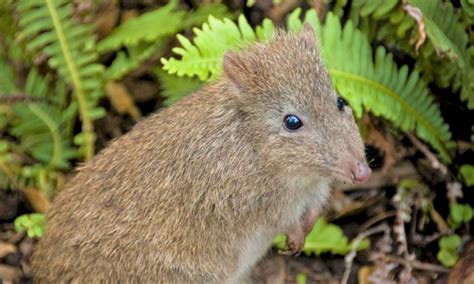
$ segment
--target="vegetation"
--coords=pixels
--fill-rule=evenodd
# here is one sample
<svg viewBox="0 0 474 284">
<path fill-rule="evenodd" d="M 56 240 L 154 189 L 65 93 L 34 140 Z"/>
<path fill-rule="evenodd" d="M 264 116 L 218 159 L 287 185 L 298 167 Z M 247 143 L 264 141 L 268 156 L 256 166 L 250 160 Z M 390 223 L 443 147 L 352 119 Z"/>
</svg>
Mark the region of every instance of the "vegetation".
<svg viewBox="0 0 474 284">
<path fill-rule="evenodd" d="M 382 233 L 385 247 L 397 247 L 402 258 L 426 260 L 426 253 L 417 251 L 415 242 L 407 238 L 406 227 L 416 232 L 417 236 L 437 249 L 436 258 L 443 266 L 452 267 L 459 258 L 459 249 L 471 235 L 474 210 L 469 202 L 473 197 L 474 167 L 472 163 L 474 131 L 472 112 L 474 108 L 474 2 L 469 0 L 452 2 L 443 0 L 351 0 L 296 1 L 292 4 L 274 0 L 274 7 L 261 6 L 258 1 L 248 1 L 244 4 L 227 6 L 219 1 L 169 1 L 165 4 L 140 4 L 127 8 L 119 1 L 78 1 L 56 0 L 0 0 L 0 188 L 11 194 L 18 192 L 25 196 L 32 210 L 14 220 L 16 231 L 26 231 L 29 237 L 41 237 L 44 231 L 44 212 L 53 196 L 63 188 L 68 175 L 75 166 L 90 159 L 113 137 L 98 125 L 119 129 L 114 133 L 121 133 L 142 116 L 159 107 L 169 105 L 218 77 L 222 71 L 222 61 L 225 50 L 236 50 L 257 41 L 268 41 L 278 26 L 296 32 L 308 21 L 318 34 L 321 53 L 336 89 L 353 109 L 365 139 L 376 150 L 382 174 L 397 172 L 402 161 L 410 161 L 418 175 L 415 179 L 402 176 L 395 184 L 378 183 L 387 193 L 378 191 L 387 202 L 381 205 L 394 210 L 390 225 L 352 235 L 356 239 L 349 241 L 338 226 L 320 219 L 307 239 L 304 251 L 308 255 L 328 252 L 348 255 L 370 247 L 368 238 Z M 346 196 L 354 207 L 352 211 L 335 210 L 330 219 L 337 223 L 339 218 L 363 210 L 371 219 L 377 217 L 355 197 Z M 126 83 L 145 86 L 151 82 L 155 89 L 151 96 L 141 100 Z M 390 271 L 394 280 L 412 276 L 413 267 L 404 263 L 400 272 Z M 284 249 L 284 237 L 280 236 L 275 242 L 277 248 Z M 396 234 L 396 241 L 388 241 L 390 233 Z M 300 283 L 306 282 L 306 275 L 298 275 Z M 249 11 L 260 12 L 261 18 Z M 111 124 L 112 119 L 119 120 L 118 124 Z"/>
</svg>

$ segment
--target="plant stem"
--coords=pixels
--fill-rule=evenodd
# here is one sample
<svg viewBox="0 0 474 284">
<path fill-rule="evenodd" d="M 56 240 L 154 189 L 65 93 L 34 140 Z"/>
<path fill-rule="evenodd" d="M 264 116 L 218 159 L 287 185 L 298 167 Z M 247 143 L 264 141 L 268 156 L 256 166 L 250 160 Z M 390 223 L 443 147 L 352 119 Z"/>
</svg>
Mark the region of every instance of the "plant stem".
<svg viewBox="0 0 474 284">
<path fill-rule="evenodd" d="M 85 138 L 84 145 L 85 143 L 85 160 L 90 160 L 94 154 L 94 126 L 87 110 L 87 101 L 83 87 L 81 83 L 81 79 L 71 53 L 70 48 L 66 39 L 63 28 L 56 10 L 53 0 L 45 0 L 60 44 L 61 50 L 64 56 L 68 70 L 69 71 L 74 89 L 74 93 L 78 102 L 80 116 L 82 123 L 82 131 Z"/>
</svg>

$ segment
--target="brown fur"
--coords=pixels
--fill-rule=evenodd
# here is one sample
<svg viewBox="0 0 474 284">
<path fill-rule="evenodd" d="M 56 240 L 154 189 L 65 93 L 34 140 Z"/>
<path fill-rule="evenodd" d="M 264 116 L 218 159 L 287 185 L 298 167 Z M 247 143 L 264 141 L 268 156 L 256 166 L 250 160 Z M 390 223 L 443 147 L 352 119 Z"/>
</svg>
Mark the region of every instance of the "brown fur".
<svg viewBox="0 0 474 284">
<path fill-rule="evenodd" d="M 128 133 L 115 141 L 91 161 L 80 168 L 77 175 L 57 197 L 47 217 L 48 228 L 33 257 L 33 266 L 38 281 L 84 283 L 102 281 L 112 282 L 123 281 L 166 283 L 232 283 L 245 282 L 255 262 L 264 255 L 276 233 L 290 230 L 308 208 L 322 207 L 328 195 L 330 184 L 335 180 L 352 181 L 348 161 L 356 160 L 365 163 L 362 141 L 349 108 L 342 112 L 336 106 L 336 93 L 332 87 L 327 73 L 320 61 L 313 32 L 307 26 L 301 35 L 280 35 L 268 44 L 258 43 L 238 53 L 227 53 L 224 60 L 224 74 L 220 80 L 140 122 Z M 301 131 L 289 133 L 283 126 L 283 116 L 293 112 L 306 120 Z"/>
</svg>

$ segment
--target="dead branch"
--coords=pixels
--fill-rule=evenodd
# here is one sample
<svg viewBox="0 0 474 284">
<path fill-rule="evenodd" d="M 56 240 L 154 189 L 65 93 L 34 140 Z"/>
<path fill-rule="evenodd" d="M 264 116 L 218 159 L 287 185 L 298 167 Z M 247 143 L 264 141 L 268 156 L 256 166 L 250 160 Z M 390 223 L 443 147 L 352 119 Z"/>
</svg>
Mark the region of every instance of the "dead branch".
<svg viewBox="0 0 474 284">
<path fill-rule="evenodd" d="M 405 134 L 416 148 L 425 155 L 425 156 L 430 162 L 432 167 L 435 169 L 439 170 L 442 175 L 445 176 L 448 174 L 448 170 L 446 166 L 440 162 L 436 155 L 431 152 L 426 145 L 423 144 L 417 137 L 410 133 L 406 132 Z"/>
<path fill-rule="evenodd" d="M 408 260 L 404 258 L 396 256 L 386 255 L 383 257 L 385 258 L 390 262 L 398 263 L 403 265 L 406 266 L 410 266 L 415 269 L 420 270 L 430 271 L 440 273 L 449 273 L 450 269 L 443 267 L 444 266 L 434 264 L 421 262 L 417 260 Z"/>
<path fill-rule="evenodd" d="M 355 258 L 357 252 L 357 248 L 362 240 L 367 237 L 378 233 L 389 231 L 390 229 L 386 223 L 385 223 L 378 225 L 379 226 L 367 230 L 359 234 L 353 241 L 351 249 L 351 252 L 345 256 L 345 269 L 343 277 L 341 281 L 341 284 L 346 284 L 349 278 L 354 258 Z"/>
</svg>

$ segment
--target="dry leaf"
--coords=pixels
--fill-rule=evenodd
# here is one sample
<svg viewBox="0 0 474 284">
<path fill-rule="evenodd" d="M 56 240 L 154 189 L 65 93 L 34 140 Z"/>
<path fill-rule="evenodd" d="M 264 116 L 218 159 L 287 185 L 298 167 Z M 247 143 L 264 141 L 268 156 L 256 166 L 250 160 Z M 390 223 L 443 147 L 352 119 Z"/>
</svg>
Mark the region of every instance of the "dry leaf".
<svg viewBox="0 0 474 284">
<path fill-rule="evenodd" d="M 376 265 L 372 265 L 368 266 L 367 265 L 361 267 L 358 272 L 358 283 L 361 284 L 368 284 L 373 283 L 368 279 L 376 269 Z"/>
<path fill-rule="evenodd" d="M 403 8 L 408 14 L 410 16 L 416 20 L 418 25 L 418 31 L 419 37 L 417 41 L 415 47 L 417 51 L 421 46 L 422 46 L 426 39 L 426 33 L 424 20 L 422 12 L 419 8 L 406 4 Z"/>
<path fill-rule="evenodd" d="M 27 199 L 29 203 L 33 208 L 36 212 L 43 213 L 44 213 L 49 209 L 50 205 L 50 203 L 45 193 L 38 190 L 34 188 L 22 188 L 21 190 Z"/>
<path fill-rule="evenodd" d="M 109 81 L 106 85 L 106 95 L 110 100 L 113 106 L 121 115 L 126 113 L 130 115 L 137 122 L 142 116 L 140 111 L 134 102 L 127 89 L 123 83 L 113 81 Z"/>
<path fill-rule="evenodd" d="M 96 30 L 100 37 L 104 37 L 111 33 L 116 26 L 119 14 L 118 6 L 110 2 L 100 7 L 97 18 L 95 22 Z"/>
</svg>

